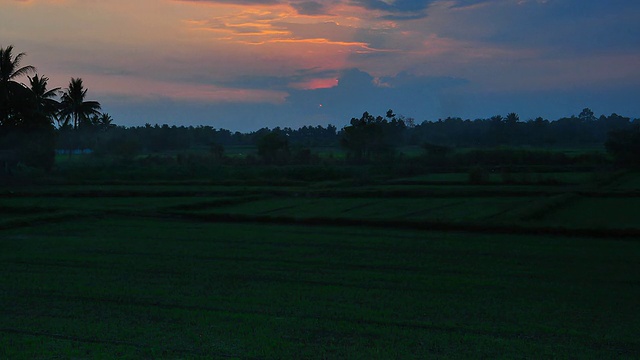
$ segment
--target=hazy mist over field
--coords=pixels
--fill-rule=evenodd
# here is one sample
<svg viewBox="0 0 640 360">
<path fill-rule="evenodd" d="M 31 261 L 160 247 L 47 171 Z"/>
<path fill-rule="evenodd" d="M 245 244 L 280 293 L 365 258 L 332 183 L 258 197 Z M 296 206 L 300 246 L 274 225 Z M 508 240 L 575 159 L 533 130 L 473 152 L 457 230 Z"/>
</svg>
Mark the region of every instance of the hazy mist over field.
<svg viewBox="0 0 640 360">
<path fill-rule="evenodd" d="M 246 132 L 262 127 L 314 125 L 332 123 L 341 127 L 363 112 L 381 113 L 390 108 L 419 122 L 453 116 L 475 118 L 516 111 L 523 120 L 539 116 L 552 119 L 575 114 L 588 105 L 597 115 L 615 112 L 634 117 L 640 116 L 640 105 L 635 99 L 640 91 L 640 45 L 640 3 L 626 0 L 483 0 L 381 1 L 359 0 L 300 1 L 272 0 L 268 1 L 122 0 L 101 1 L 61 0 L 1 0 L 0 5 L 0 46 L 14 45 L 29 56 L 27 61 L 50 79 L 50 85 L 64 87 L 72 76 L 84 79 L 90 98 L 98 98 L 118 125 L 142 125 L 146 123 L 203 124 Z"/>
</svg>

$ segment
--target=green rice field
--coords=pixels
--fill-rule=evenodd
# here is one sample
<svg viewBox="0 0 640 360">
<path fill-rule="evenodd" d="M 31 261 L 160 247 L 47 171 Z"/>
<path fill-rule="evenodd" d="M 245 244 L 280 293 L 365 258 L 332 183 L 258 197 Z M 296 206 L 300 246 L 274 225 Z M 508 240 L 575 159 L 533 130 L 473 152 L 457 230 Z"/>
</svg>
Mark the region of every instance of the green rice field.
<svg viewBox="0 0 640 360">
<path fill-rule="evenodd" d="M 635 359 L 640 355 L 640 216 L 639 174 L 627 174 L 598 187 L 587 183 L 587 176 L 574 175 L 576 185 L 449 185 L 391 183 L 375 185 L 237 186 L 170 184 L 72 185 L 56 187 L 0 187 L 0 358 L 128 358 L 234 358 L 267 359 L 298 358 L 372 359 L 411 358 L 534 358 Z"/>
</svg>

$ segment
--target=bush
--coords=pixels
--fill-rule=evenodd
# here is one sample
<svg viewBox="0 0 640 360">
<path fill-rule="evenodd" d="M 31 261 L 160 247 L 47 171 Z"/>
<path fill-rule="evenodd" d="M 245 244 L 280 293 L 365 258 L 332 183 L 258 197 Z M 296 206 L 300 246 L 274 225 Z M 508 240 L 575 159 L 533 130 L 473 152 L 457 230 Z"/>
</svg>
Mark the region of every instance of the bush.
<svg viewBox="0 0 640 360">
<path fill-rule="evenodd" d="M 9 162 L 5 162 L 7 167 L 14 167 L 19 164 L 29 167 L 43 170 L 49 172 L 53 168 L 55 161 L 55 133 L 50 129 L 40 129 L 29 131 L 16 131 L 0 139 L 4 148 L 3 152 L 7 154 L 12 154 L 13 160 Z M 12 169 L 8 168 L 5 172 L 10 173 Z"/>
<path fill-rule="evenodd" d="M 94 149 L 94 154 L 97 156 L 114 156 L 123 159 L 131 159 L 138 155 L 141 149 L 139 140 L 131 135 L 125 136 L 120 136 L 124 134 L 113 131 L 103 135 L 99 140 L 97 145 Z"/>
<path fill-rule="evenodd" d="M 615 157 L 619 164 L 630 166 L 640 166 L 640 126 L 637 126 L 630 130 L 622 130 L 610 132 L 606 141 L 605 146 L 608 152 Z"/>
<path fill-rule="evenodd" d="M 275 163 L 280 164 L 286 163 L 289 159 L 290 152 L 289 151 L 289 144 L 286 135 L 282 133 L 274 131 L 266 134 L 258 139 L 256 144 L 258 153 L 264 163 L 269 164 Z"/>
</svg>

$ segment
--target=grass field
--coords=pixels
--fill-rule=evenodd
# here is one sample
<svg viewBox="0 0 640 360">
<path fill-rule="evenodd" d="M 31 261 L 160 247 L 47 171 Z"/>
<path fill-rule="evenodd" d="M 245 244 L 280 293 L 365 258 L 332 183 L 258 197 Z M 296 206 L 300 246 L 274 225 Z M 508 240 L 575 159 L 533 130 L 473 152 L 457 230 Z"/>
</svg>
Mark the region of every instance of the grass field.
<svg viewBox="0 0 640 360">
<path fill-rule="evenodd" d="M 316 184 L 295 187 L 194 185 L 107 185 L 0 188 L 0 358 L 365 358 L 631 358 L 640 355 L 640 314 L 637 309 L 640 292 L 640 238 L 638 174 L 628 174 L 600 186 L 589 184 L 586 175 L 573 175 L 576 185 L 436 185 L 420 181 L 334 187 Z"/>
</svg>

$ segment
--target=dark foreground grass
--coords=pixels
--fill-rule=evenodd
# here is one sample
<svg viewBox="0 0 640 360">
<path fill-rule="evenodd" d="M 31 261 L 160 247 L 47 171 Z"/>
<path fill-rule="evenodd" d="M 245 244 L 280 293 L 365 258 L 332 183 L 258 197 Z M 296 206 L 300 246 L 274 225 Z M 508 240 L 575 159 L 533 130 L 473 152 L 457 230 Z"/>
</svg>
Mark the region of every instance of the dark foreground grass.
<svg viewBox="0 0 640 360">
<path fill-rule="evenodd" d="M 636 309 L 640 294 L 640 242 L 633 240 L 552 237 L 336 227 L 209 223 L 155 218 L 117 217 L 113 215 L 39 224 L 0 231 L 0 358 L 453 358 L 635 358 L 640 352 L 640 313 Z"/>
<path fill-rule="evenodd" d="M 578 197 L 563 207 L 555 211 L 548 212 L 543 220 L 549 223 L 553 223 L 576 227 L 590 225 L 591 227 L 605 229 L 621 229 L 640 228 L 640 196 L 635 197 L 613 197 L 609 198 L 603 197 Z"/>
</svg>

